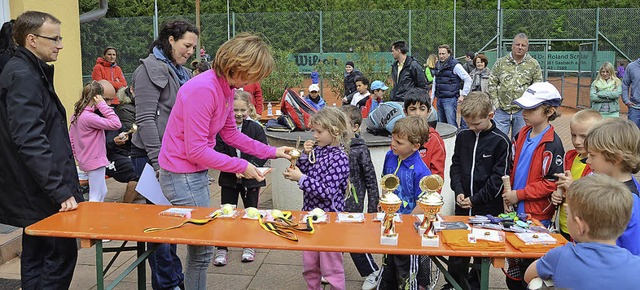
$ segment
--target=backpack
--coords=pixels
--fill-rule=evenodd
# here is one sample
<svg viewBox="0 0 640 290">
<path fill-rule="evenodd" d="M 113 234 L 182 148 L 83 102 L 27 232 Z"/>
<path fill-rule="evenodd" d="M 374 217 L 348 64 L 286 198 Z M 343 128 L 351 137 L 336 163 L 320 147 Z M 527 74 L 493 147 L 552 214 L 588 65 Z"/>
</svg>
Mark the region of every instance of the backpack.
<svg viewBox="0 0 640 290">
<path fill-rule="evenodd" d="M 400 120 L 400 119 L 405 117 L 403 109 L 403 104 L 400 102 L 385 102 L 378 105 L 378 106 L 374 111 L 370 112 L 366 120 L 367 131 L 374 135 L 383 135 L 387 136 L 391 134 L 396 121 Z"/>
<path fill-rule="evenodd" d="M 293 122 L 295 126 L 295 130 L 306 130 L 310 129 L 310 117 L 318 111 L 310 105 L 300 96 L 294 91 L 290 89 L 286 89 L 281 100 L 280 104 L 280 108 L 282 115 L 286 115 L 290 117 Z"/>
<path fill-rule="evenodd" d="M 268 131 L 285 132 L 290 132 L 293 130 L 295 130 L 295 126 L 290 116 L 286 115 L 281 115 L 276 119 L 270 119 L 266 124 L 266 128 Z"/>
</svg>

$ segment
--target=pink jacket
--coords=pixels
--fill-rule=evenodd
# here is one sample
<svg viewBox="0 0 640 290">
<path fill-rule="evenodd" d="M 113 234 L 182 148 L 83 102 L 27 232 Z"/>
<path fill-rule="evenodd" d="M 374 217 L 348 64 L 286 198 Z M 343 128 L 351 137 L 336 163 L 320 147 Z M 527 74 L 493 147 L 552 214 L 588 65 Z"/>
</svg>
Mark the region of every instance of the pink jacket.
<svg viewBox="0 0 640 290">
<path fill-rule="evenodd" d="M 74 123 L 75 118 L 72 116 L 70 130 L 69 134 L 73 152 L 76 159 L 81 170 L 86 171 L 91 171 L 109 164 L 106 154 L 106 143 L 104 130 L 118 130 L 121 126 L 120 120 L 111 107 L 106 104 L 107 103 L 103 101 L 95 105 L 104 117 L 99 116 L 94 111 L 96 110 L 91 106 L 86 106 Z"/>
<path fill-rule="evenodd" d="M 191 173 L 205 170 L 211 168 L 226 172 L 241 173 L 245 171 L 248 165 L 246 160 L 226 155 L 215 151 L 216 137 L 218 133 L 227 144 L 244 152 L 262 159 L 275 158 L 276 148 L 266 145 L 243 134 L 237 130 L 233 110 L 234 91 L 230 87 L 226 79 L 217 76 L 214 70 L 209 70 L 191 79 L 179 89 L 174 107 L 173 106 L 163 138 L 160 154 L 158 159 L 160 167 L 168 171 L 176 173 Z"/>
</svg>

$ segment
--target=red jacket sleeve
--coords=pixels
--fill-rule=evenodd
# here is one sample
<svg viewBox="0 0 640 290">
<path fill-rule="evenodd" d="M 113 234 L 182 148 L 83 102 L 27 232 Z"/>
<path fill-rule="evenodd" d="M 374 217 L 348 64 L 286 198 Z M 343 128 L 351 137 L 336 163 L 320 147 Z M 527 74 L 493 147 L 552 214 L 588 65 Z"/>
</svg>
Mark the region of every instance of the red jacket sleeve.
<svg viewBox="0 0 640 290">
<path fill-rule="evenodd" d="M 254 86 L 255 86 L 255 90 L 253 95 L 254 97 L 254 105 L 259 116 L 263 111 L 263 101 L 264 103 L 263 92 L 260 83 L 255 83 Z"/>
</svg>

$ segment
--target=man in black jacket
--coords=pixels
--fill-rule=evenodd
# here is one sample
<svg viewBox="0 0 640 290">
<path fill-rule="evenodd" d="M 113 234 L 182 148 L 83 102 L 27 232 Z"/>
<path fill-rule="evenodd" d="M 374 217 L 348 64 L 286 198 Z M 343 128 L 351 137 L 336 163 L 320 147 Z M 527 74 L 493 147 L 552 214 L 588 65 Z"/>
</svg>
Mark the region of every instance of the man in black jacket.
<svg viewBox="0 0 640 290">
<path fill-rule="evenodd" d="M 425 73 L 423 68 L 415 59 L 410 56 L 407 56 L 408 49 L 406 46 L 404 41 L 397 41 L 392 44 L 391 51 L 395 61 L 392 66 L 392 72 L 393 88 L 390 94 L 390 99 L 393 101 L 403 102 L 405 93 L 412 88 L 417 87 L 427 90 L 427 86 L 428 86 Z"/>
<path fill-rule="evenodd" d="M 26 227 L 57 212 L 74 210 L 83 199 L 80 193 L 76 168 L 67 129 L 66 112 L 54 89 L 54 68 L 46 63 L 57 60 L 59 50 L 63 48 L 60 32 L 60 21 L 52 15 L 43 12 L 27 11 L 16 19 L 13 36 L 18 46 L 16 53 L 6 65 L 0 76 L 0 148 L 0 161 L 0 222 L 19 227 Z M 68 289 L 71 282 L 77 258 L 76 239 L 32 236 L 22 234 L 21 273 L 22 289 Z"/>
</svg>

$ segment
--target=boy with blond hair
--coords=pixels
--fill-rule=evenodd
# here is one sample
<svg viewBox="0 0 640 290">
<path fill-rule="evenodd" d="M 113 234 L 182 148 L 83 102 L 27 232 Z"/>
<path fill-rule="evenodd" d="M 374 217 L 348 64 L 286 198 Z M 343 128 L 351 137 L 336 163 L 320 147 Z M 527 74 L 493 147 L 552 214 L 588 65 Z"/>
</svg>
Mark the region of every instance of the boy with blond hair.
<svg viewBox="0 0 640 290">
<path fill-rule="evenodd" d="M 546 280 L 552 279 L 556 288 L 571 289 L 636 289 L 637 285 L 637 279 L 635 275 L 640 272 L 640 257 L 632 255 L 628 250 L 616 246 L 616 240 L 625 229 L 632 215 L 634 200 L 638 197 L 631 194 L 627 187 L 618 181 L 603 174 L 596 174 L 576 180 L 569 188 L 566 199 L 566 206 L 568 229 L 570 234 L 577 243 L 568 243 L 563 246 L 552 249 L 541 258 L 531 264 L 525 274 L 525 281 L 529 282 L 536 276 Z"/>
<path fill-rule="evenodd" d="M 573 115 L 570 121 L 571 140 L 574 149 L 567 151 L 564 158 L 564 165 L 565 173 L 556 175 L 559 179 L 556 184 L 558 189 L 553 193 L 551 198 L 554 205 L 558 207 L 554 221 L 555 227 L 567 240 L 572 240 L 568 232 L 567 223 L 567 217 L 565 207 L 562 206 L 564 197 L 562 192 L 566 192 L 573 181 L 592 173 L 590 166 L 586 164 L 587 156 L 587 152 L 584 146 L 584 141 L 591 128 L 597 123 L 602 120 L 601 114 L 597 111 L 590 109 L 586 109 L 580 111 Z"/>
<path fill-rule="evenodd" d="M 392 131 L 392 137 L 391 150 L 386 153 L 382 175 L 393 174 L 399 178 L 399 186 L 394 192 L 402 201 L 401 207 L 397 212 L 401 214 L 410 214 L 414 211 L 418 198 L 422 192 L 419 185 L 421 178 L 432 174 L 420 157 L 418 150 L 429 138 L 429 126 L 424 118 L 415 116 L 400 119 L 396 122 Z M 409 255 L 385 255 L 383 261 L 383 267 L 380 273 L 381 279 L 379 289 L 417 289 L 421 287 L 427 288 L 430 282 L 425 278 L 425 273 L 429 273 L 429 258 L 425 256 Z"/>
<path fill-rule="evenodd" d="M 456 138 L 450 173 L 451 179 L 451 187 L 454 192 L 456 201 L 455 215 L 465 216 L 484 215 L 490 214 L 496 216 L 503 212 L 503 202 L 501 195 L 503 188 L 501 177 L 508 174 L 508 167 L 511 144 L 507 136 L 497 128 L 495 123 L 492 119 L 494 114 L 492 102 L 488 94 L 476 91 L 471 93 L 464 98 L 459 107 L 463 119 L 468 127 L 459 131 Z M 480 288 L 480 278 L 476 270 L 469 272 L 469 257 L 450 257 L 448 263 L 448 270 L 459 284 L 463 285 L 467 279 L 472 289 Z M 474 258 L 474 264 L 479 264 L 480 260 Z"/>
<path fill-rule="evenodd" d="M 632 174 L 637 173 L 640 169 L 640 156 L 638 153 L 640 149 L 640 130 L 635 124 L 628 120 L 619 118 L 613 118 L 604 120 L 593 127 L 585 139 L 585 145 L 588 156 L 587 163 L 595 173 L 607 175 L 623 183 L 633 194 L 633 207 L 631 217 L 624 232 L 616 241 L 617 245 L 628 250 L 635 255 L 640 255 L 640 199 L 638 196 L 640 189 L 638 182 Z"/>
<path fill-rule="evenodd" d="M 564 149 L 561 141 L 550 122 L 558 116 L 557 108 L 561 105 L 562 99 L 556 87 L 546 81 L 530 85 L 521 97 L 512 102 L 523 109 L 523 117 L 526 124 L 516 135 L 512 146 L 512 153 L 513 164 L 511 172 L 512 190 L 503 192 L 503 200 L 507 206 L 511 206 L 519 214 L 527 214 L 538 220 L 545 226 L 549 226 L 555 211 L 551 203 L 551 195 L 556 189 L 557 173 L 564 173 L 563 163 Z M 510 267 L 507 273 L 506 283 L 509 289 L 527 289 L 522 280 L 524 272 L 532 261 L 527 259 L 510 260 Z"/>
<path fill-rule="evenodd" d="M 444 142 L 434 126 L 429 126 L 429 136 L 428 141 L 423 144 L 422 148 L 419 149 L 420 156 L 432 173 L 439 175 L 445 180 L 445 166 L 446 152 Z M 406 116 L 418 116 L 423 118 L 428 121 L 432 108 L 430 100 L 427 91 L 421 88 L 412 88 L 405 94 L 404 107 L 404 112 Z"/>
</svg>

